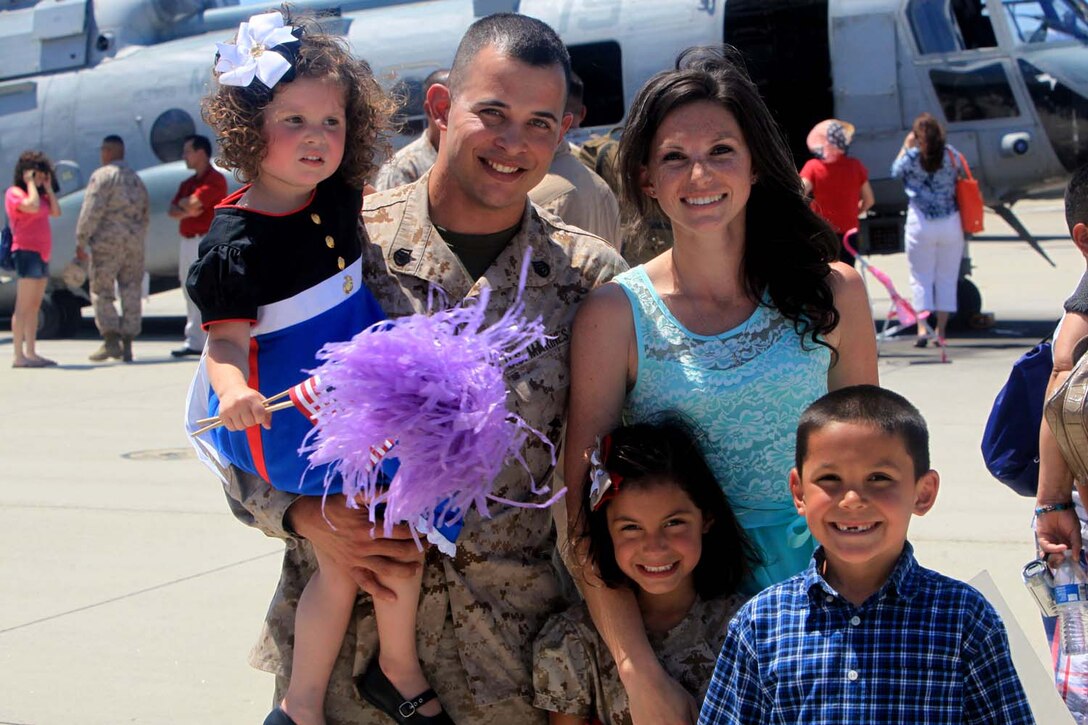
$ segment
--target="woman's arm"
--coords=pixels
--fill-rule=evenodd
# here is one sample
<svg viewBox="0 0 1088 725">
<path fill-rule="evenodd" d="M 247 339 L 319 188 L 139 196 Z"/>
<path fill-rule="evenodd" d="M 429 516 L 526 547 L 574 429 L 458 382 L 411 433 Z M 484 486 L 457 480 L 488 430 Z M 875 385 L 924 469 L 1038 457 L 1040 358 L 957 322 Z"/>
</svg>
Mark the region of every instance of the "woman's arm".
<svg viewBox="0 0 1088 725">
<path fill-rule="evenodd" d="M 584 596 L 595 625 L 614 659 L 626 691 L 634 725 L 669 725 L 694 722 L 698 711 L 690 695 L 666 674 L 649 644 L 638 605 L 631 590 L 606 588 L 585 560 L 585 545 L 581 535 L 584 528 L 580 519 L 583 485 L 587 467 L 583 452 L 595 443 L 596 437 L 608 433 L 619 424 L 624 400 L 637 363 L 633 316 L 628 298 L 618 285 L 608 284 L 591 294 L 579 308 L 573 327 L 571 355 L 571 390 L 564 455 L 564 472 L 567 485 L 567 505 L 570 542 L 564 558 Z"/>
<path fill-rule="evenodd" d="M 40 208 L 40 196 L 36 185 L 34 182 L 34 170 L 28 170 L 24 175 L 23 179 L 27 188 L 24 193 L 24 198 L 16 206 L 17 210 L 24 213 L 33 214 L 38 212 Z"/>
<path fill-rule="evenodd" d="M 863 214 L 869 210 L 875 203 L 875 196 L 869 181 L 865 181 L 862 185 L 860 191 L 859 210 L 859 214 Z"/>
<path fill-rule="evenodd" d="M 827 340 L 836 350 L 838 354 L 828 372 L 828 391 L 859 384 L 879 384 L 875 330 L 869 302 L 863 281 L 855 269 L 841 262 L 831 263 L 831 282 L 835 307 L 840 316 L 839 324 L 828 336 Z"/>
<path fill-rule="evenodd" d="M 1072 498 L 1074 482 L 1073 476 L 1062 455 L 1050 426 L 1044 417 L 1041 424 L 1039 438 L 1040 465 L 1037 495 L 1037 506 L 1069 502 Z M 1074 510 L 1046 512 L 1036 518 L 1036 533 L 1039 547 L 1044 554 L 1060 553 L 1068 548 L 1078 557 L 1082 544 L 1079 518 Z M 1053 369 L 1044 400 L 1048 399 L 1067 379 L 1076 362 L 1072 357 L 1073 348 L 1079 340 L 1088 334 L 1088 316 L 1077 313 L 1065 313 L 1058 336 L 1053 343 Z"/>
<path fill-rule="evenodd" d="M 209 339 L 206 365 L 210 382 L 220 401 L 219 413 L 227 428 L 232 431 L 239 431 L 256 425 L 271 428 L 270 415 L 262 405 L 263 395 L 248 386 L 248 352 L 250 341 L 250 323 L 242 321 L 227 321 L 212 324 L 208 331 Z"/>
<path fill-rule="evenodd" d="M 46 173 L 44 188 L 45 188 L 50 208 L 50 216 L 53 218 L 58 218 L 63 214 L 55 195 L 52 184 L 52 174 Z"/>
</svg>

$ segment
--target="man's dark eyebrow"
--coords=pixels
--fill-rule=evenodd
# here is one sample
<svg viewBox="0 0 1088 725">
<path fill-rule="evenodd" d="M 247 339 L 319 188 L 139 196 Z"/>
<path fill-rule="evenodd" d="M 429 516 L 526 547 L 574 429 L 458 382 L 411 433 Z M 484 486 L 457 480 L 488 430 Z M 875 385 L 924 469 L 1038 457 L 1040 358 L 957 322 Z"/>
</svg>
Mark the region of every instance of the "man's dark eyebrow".
<svg viewBox="0 0 1088 725">
<path fill-rule="evenodd" d="M 509 109 L 510 105 L 502 100 L 496 99 L 484 99 L 473 104 L 475 108 L 486 107 L 496 107 L 504 109 Z M 532 115 L 538 117 L 548 119 L 555 123 L 559 123 L 559 118 L 553 113 L 549 111 L 533 111 Z"/>
</svg>

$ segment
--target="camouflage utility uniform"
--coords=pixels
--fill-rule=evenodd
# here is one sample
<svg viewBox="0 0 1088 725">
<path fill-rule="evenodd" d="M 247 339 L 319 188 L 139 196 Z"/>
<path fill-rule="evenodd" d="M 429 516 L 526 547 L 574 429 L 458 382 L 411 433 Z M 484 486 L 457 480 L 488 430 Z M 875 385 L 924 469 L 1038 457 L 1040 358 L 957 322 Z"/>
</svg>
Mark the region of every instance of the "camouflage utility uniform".
<svg viewBox="0 0 1088 725">
<path fill-rule="evenodd" d="M 529 359 L 505 373 L 511 409 L 558 447 L 564 422 L 569 382 L 570 327 L 576 306 L 590 291 L 627 267 L 617 253 L 601 241 L 544 215 L 527 202 L 520 231 L 478 282 L 472 280 L 429 220 L 426 174 L 418 183 L 366 197 L 363 216 L 368 241 L 363 248 L 364 280 L 390 318 L 425 311 L 432 284 L 445 292 L 451 305 L 478 294 L 485 284 L 492 289 L 485 322 L 493 324 L 516 299 L 519 271 L 526 248 L 533 248 L 525 295 L 526 318 L 541 316 L 551 340 L 531 351 Z M 534 636 L 550 614 L 567 606 L 552 559 L 555 537 L 549 510 L 494 506 L 490 520 L 471 510 L 458 540 L 456 557 L 450 559 L 434 548 L 428 550 L 418 616 L 419 652 L 425 674 L 454 721 L 468 725 L 546 723 L 546 713 L 532 708 L 531 652 Z M 310 545 L 287 532 L 283 518 L 295 495 L 273 489 L 258 478 L 240 475 L 233 468 L 226 492 L 239 519 L 287 542 L 280 582 L 250 662 L 257 668 L 277 674 L 276 704 L 285 691 L 292 654 L 294 622 L 298 599 L 316 564 Z M 389 718 L 362 702 L 354 692 L 352 677 L 364 671 L 378 644 L 371 598 L 361 595 L 332 676 L 325 710 L 329 725 L 388 724 Z M 546 484 L 552 471 L 551 452 L 540 440 L 531 437 L 523 454 L 530 470 L 511 462 L 496 480 L 495 493 L 510 500 L 539 501 L 530 491 L 531 479 Z"/>
<path fill-rule="evenodd" d="M 437 151 L 428 138 L 426 130 L 421 136 L 398 151 L 380 168 L 375 179 L 374 186 L 379 190 L 387 190 L 416 181 L 433 166 L 437 158 Z"/>
<path fill-rule="evenodd" d="M 149 199 L 147 190 L 133 169 L 121 159 L 100 167 L 92 174 L 87 186 L 76 229 L 77 243 L 88 246 L 91 256 L 90 290 L 92 294 L 96 324 L 102 335 L 119 335 L 131 338 L 139 334 L 141 323 L 141 291 L 144 272 L 145 240 L 149 223 Z M 115 307 L 115 281 L 120 293 L 122 311 L 120 317 Z"/>
<path fill-rule="evenodd" d="M 533 202 L 559 217 L 566 223 L 580 228 L 602 238 L 616 249 L 621 249 L 622 242 L 619 206 L 615 195 L 603 178 L 588 168 L 575 156 L 569 143 L 564 141 L 557 149 L 548 174 L 529 194 Z"/>
</svg>

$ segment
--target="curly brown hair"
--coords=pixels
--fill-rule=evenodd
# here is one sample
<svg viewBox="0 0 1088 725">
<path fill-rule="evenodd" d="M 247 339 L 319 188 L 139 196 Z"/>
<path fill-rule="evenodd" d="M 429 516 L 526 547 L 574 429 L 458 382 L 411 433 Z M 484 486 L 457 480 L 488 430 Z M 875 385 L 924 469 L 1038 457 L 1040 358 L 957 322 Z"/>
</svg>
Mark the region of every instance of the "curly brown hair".
<svg viewBox="0 0 1088 725">
<path fill-rule="evenodd" d="M 293 17 L 286 8 L 281 8 L 285 23 L 303 30 L 295 56 L 294 71 L 277 84 L 279 88 L 298 78 L 331 79 L 345 89 L 347 134 L 343 159 L 337 172 L 346 184 L 361 189 L 387 151 L 387 135 L 395 105 L 377 82 L 367 61 L 353 57 L 345 41 L 339 37 L 323 32 L 318 20 L 309 16 Z M 264 113 L 274 96 L 274 92 L 255 79 L 249 87 L 220 85 L 202 101 L 202 118 L 216 133 L 220 149 L 219 162 L 225 169 L 231 169 L 241 182 L 251 182 L 258 176 L 261 163 L 267 152 L 263 129 Z"/>
<path fill-rule="evenodd" d="M 48 173 L 55 178 L 52 162 L 49 159 L 43 152 L 36 150 L 27 150 L 20 155 L 17 161 L 14 172 L 14 185 L 26 193 L 27 187 L 23 177 L 27 170 L 34 170 Z"/>
</svg>

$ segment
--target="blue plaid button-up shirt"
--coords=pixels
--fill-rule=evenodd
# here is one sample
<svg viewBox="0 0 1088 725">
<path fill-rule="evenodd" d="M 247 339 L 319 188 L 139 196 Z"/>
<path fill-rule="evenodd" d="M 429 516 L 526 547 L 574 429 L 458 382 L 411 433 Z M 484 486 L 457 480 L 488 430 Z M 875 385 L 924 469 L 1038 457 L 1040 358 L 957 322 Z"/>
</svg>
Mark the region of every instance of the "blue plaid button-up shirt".
<svg viewBox="0 0 1088 725">
<path fill-rule="evenodd" d="M 909 542 L 885 585 L 859 608 L 844 600 L 817 572 L 823 567 L 822 549 L 818 549 L 808 570 L 758 594 L 731 621 L 700 716 L 700 724 L 741 724 L 868 725 L 881 724 L 944 725 L 961 724 L 997 725 L 1035 723 L 1011 659 L 1004 627 L 994 608 L 972 587 L 917 565 Z"/>
</svg>

